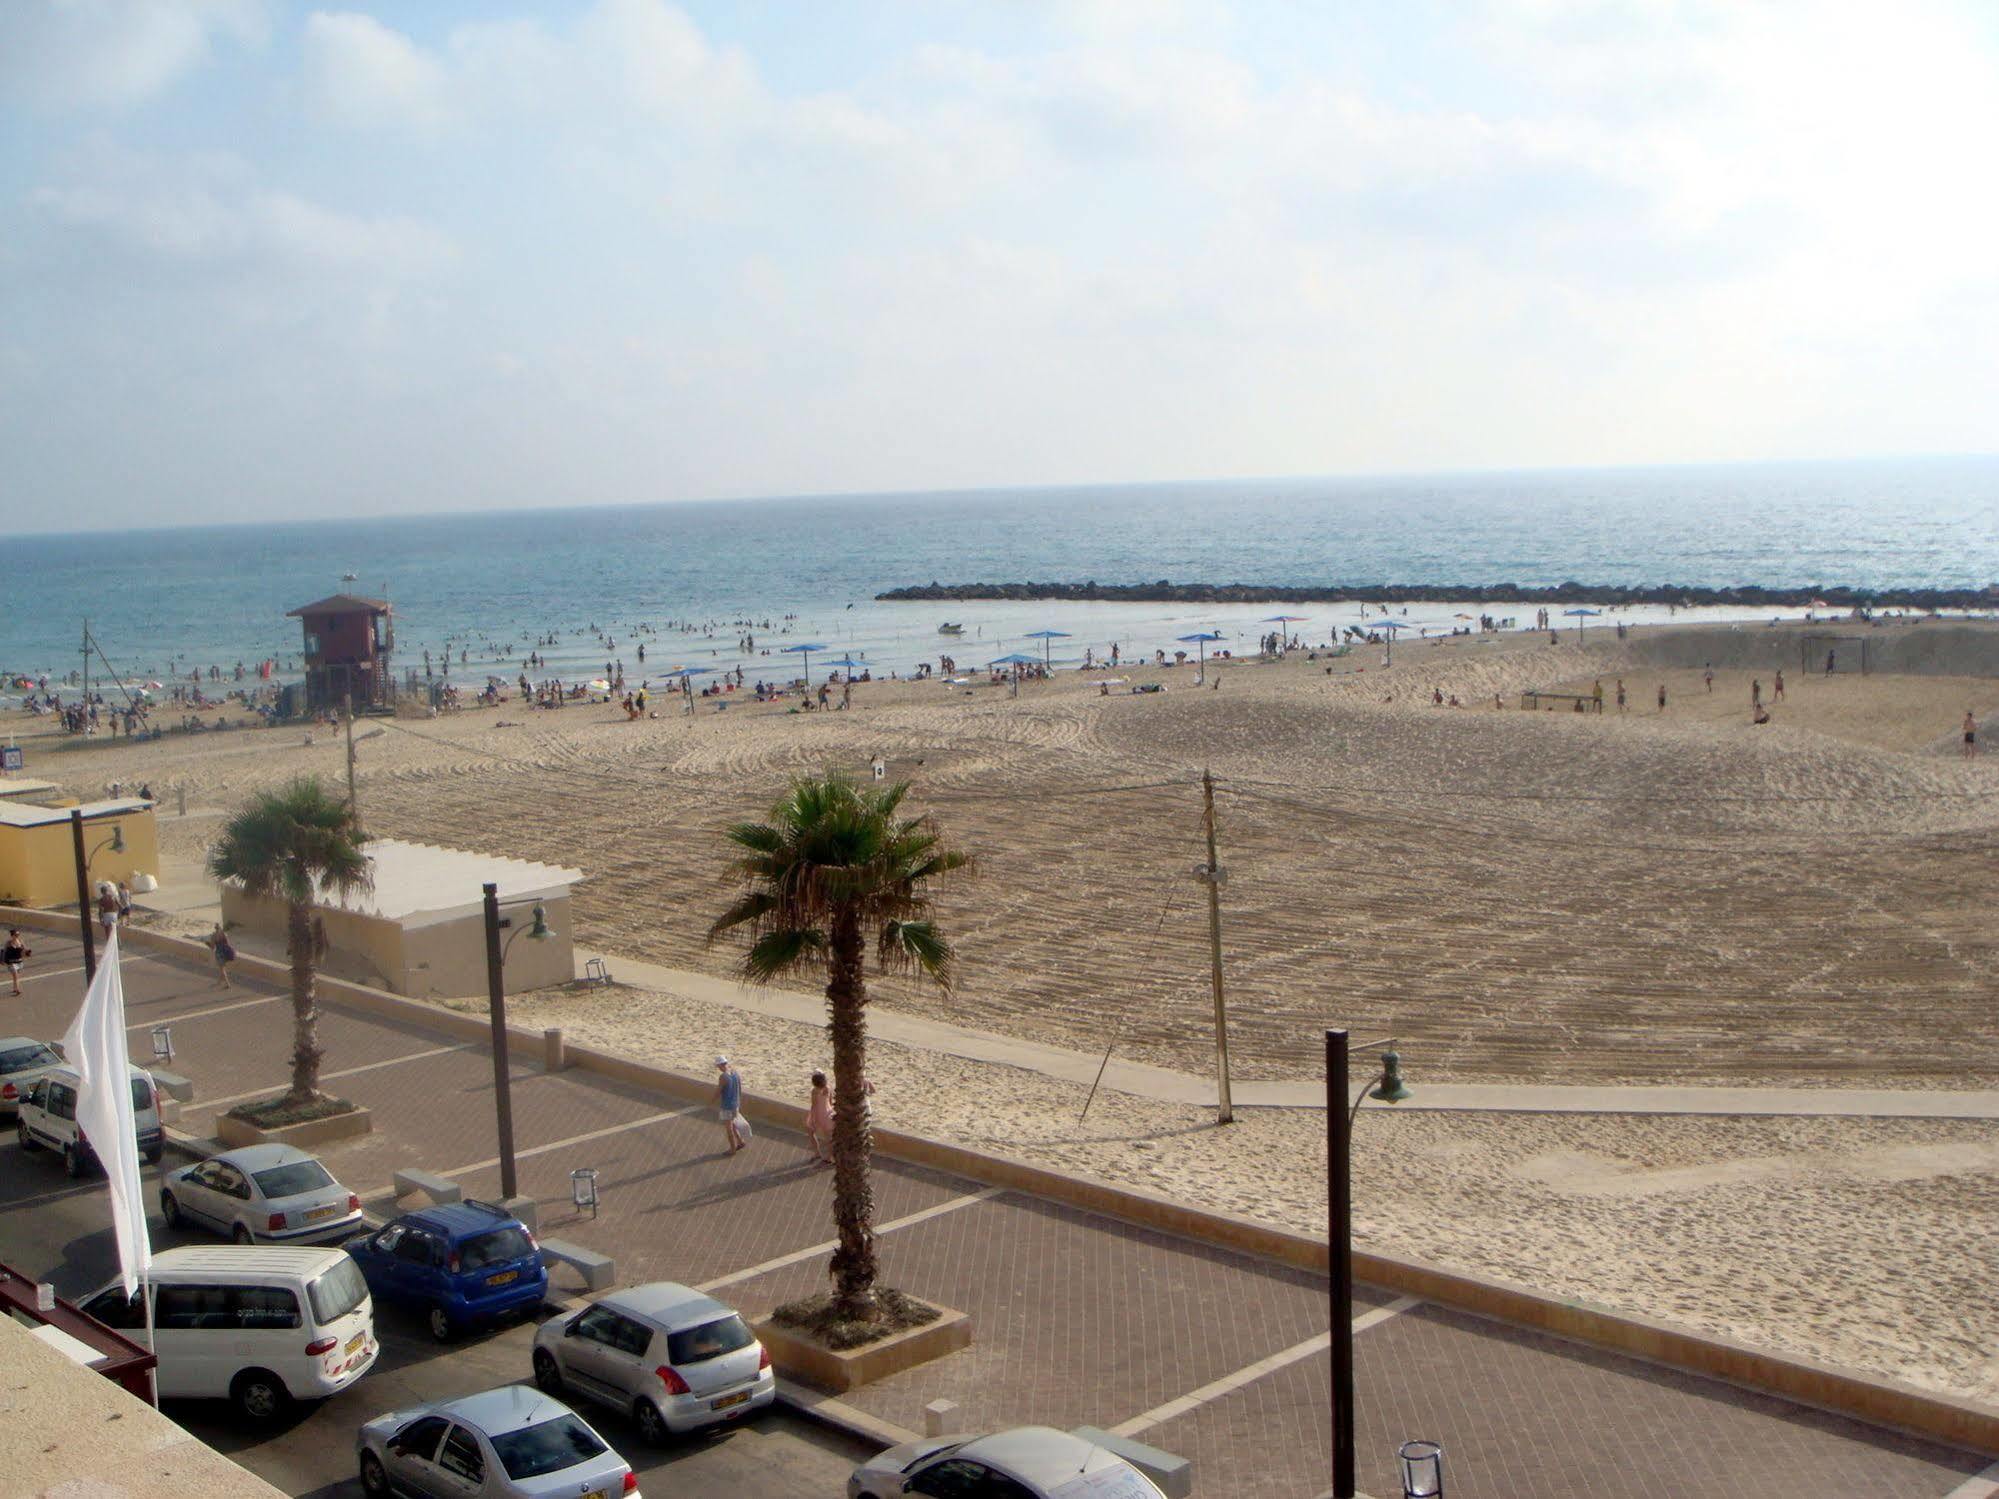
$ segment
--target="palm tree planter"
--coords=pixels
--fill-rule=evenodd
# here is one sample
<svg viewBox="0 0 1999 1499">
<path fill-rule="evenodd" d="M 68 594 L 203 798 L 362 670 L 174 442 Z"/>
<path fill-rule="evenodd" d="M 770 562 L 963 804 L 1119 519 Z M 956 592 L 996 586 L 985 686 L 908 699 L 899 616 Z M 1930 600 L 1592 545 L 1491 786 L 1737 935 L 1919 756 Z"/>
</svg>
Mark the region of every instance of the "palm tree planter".
<svg viewBox="0 0 1999 1499">
<path fill-rule="evenodd" d="M 285 907 L 293 1018 L 290 1088 L 279 1097 L 237 1107 L 218 1120 L 218 1134 L 230 1145 L 268 1139 L 303 1145 L 370 1129 L 369 1116 L 346 1100 L 327 1097 L 318 1087 L 322 1052 L 317 1040 L 316 973 L 323 938 L 313 919 L 313 904 L 322 889 L 342 895 L 368 887 L 372 878 L 360 828 L 348 804 L 327 794 L 316 778 L 306 777 L 260 795 L 227 821 L 209 860 L 209 872 L 219 880 L 235 882 L 248 896 L 281 901 Z"/>
<path fill-rule="evenodd" d="M 830 1263 L 831 1295 L 777 1309 L 771 1325 L 824 1347 L 836 1339 L 854 1346 L 874 1338 L 921 1339 L 923 1314 L 910 1311 L 911 1298 L 875 1287 L 878 1273 L 870 1167 L 871 1145 L 866 1085 L 866 953 L 872 940 L 879 971 L 916 973 L 949 990 L 954 952 L 931 920 L 930 881 L 970 866 L 968 855 L 946 848 L 928 819 L 900 814 L 908 785 L 863 789 L 839 777 L 799 778 L 771 808 L 766 822 L 733 824 L 726 835 L 738 851 L 729 871 L 747 886 L 741 897 L 711 925 L 710 940 L 739 927 L 751 938 L 741 970 L 751 982 L 767 983 L 799 970 L 824 968 L 834 1075 L 833 1201 L 837 1246 Z M 969 1339 L 969 1323 L 951 1312 L 939 1320 L 963 1328 L 954 1347 Z"/>
</svg>

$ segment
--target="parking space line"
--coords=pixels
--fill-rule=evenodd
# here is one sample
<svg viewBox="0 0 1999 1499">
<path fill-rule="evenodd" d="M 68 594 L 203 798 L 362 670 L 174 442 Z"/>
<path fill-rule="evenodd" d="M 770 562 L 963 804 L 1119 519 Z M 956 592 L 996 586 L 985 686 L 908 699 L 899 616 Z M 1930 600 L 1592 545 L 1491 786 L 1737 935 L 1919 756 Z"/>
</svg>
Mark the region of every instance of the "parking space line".
<svg viewBox="0 0 1999 1499">
<path fill-rule="evenodd" d="M 1265 1358 L 1111 1428 L 1114 1435 L 1131 1436 L 1185 1414 L 1244 1387 L 1262 1377 L 1311 1356 L 1328 1351 L 1331 1345 L 1331 1334 L 1320 1334 Z M 1405 1295 L 1384 1306 L 1373 1308 L 1353 1319 L 1352 1331 L 1357 1334 L 1420 1304 L 1419 1299 Z"/>
<path fill-rule="evenodd" d="M 1993 1499 L 1993 1495 L 1999 1495 L 1999 1463 L 1994 1463 L 1978 1474 L 1966 1480 L 1950 1492 L 1945 1499 Z"/>
<path fill-rule="evenodd" d="M 554 1151 L 713 1108 L 713 1104 L 704 1102 L 653 1114 L 634 1120 L 516 1151 L 516 1162 Z M 494 1167 L 500 1164 L 498 1156 L 435 1173 L 447 1177 L 454 1177 Z M 395 1196 L 392 1184 L 360 1195 L 366 1201 Z"/>
<path fill-rule="evenodd" d="M 148 1030 L 159 1024 L 179 1024 L 250 1007 L 273 1003 L 289 995 L 268 995 L 186 1013 L 152 1018 L 131 1024 L 125 1028 L 129 1031 Z"/>
<path fill-rule="evenodd" d="M 20 981 L 24 984 L 50 978 L 78 974 L 86 971 L 82 964 L 73 967 L 42 972 L 23 974 Z M 156 955 L 149 953 L 121 953 L 121 967 L 127 963 L 156 959 Z"/>
<path fill-rule="evenodd" d="M 707 1293 L 831 1252 L 839 1246 L 836 1238 L 700 1284 L 695 1289 Z M 875 1226 L 877 1236 L 920 1223 L 973 1204 L 989 1200 L 1008 1190 L 1004 1187 L 992 1187 L 959 1197 Z"/>
<path fill-rule="evenodd" d="M 332 1081 L 406 1063 L 478 1048 L 482 1043 L 473 1042 L 435 1048 L 341 1070 L 321 1074 L 321 1081 Z M 255 1090 L 211 1100 L 197 1100 L 196 1106 L 204 1109 L 225 1107 L 269 1094 L 273 1089 L 286 1086 L 285 1082 L 278 1082 Z"/>
</svg>

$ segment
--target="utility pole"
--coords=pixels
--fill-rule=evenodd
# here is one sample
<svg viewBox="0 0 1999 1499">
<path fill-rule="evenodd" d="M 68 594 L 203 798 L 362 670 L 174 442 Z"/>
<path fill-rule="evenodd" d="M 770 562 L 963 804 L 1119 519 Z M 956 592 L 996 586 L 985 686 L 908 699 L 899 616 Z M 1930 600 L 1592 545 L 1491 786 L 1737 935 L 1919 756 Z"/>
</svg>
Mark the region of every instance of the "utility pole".
<svg viewBox="0 0 1999 1499">
<path fill-rule="evenodd" d="M 71 807 L 70 812 L 81 940 L 87 983 L 95 980 L 97 966 L 92 919 L 92 906 L 87 871 L 88 858 L 86 854 L 83 815 L 80 807 Z"/>
<path fill-rule="evenodd" d="M 90 639 L 87 618 L 84 619 L 83 626 L 82 667 L 82 693 L 84 713 L 83 733 L 88 738 L 90 697 L 89 684 Z"/>
<path fill-rule="evenodd" d="M 1344 1028 L 1325 1031 L 1330 1275 L 1332 1499 L 1352 1499 L 1356 1492 L 1355 1405 L 1353 1354 L 1353 1286 L 1351 1204 L 1351 1117 L 1349 1113 L 1349 1034 Z"/>
<path fill-rule="evenodd" d="M 1204 813 L 1207 858 L 1202 877 L 1207 886 L 1210 921 L 1212 990 L 1214 1003 L 1218 1069 L 1218 1124 L 1233 1122 L 1224 986 L 1219 889 L 1225 877 L 1217 858 L 1213 781 L 1210 771 L 1203 768 Z"/>
<path fill-rule="evenodd" d="M 351 686 L 344 692 L 347 783 L 350 816 L 358 825 L 358 805 L 356 787 L 354 735 L 353 731 L 354 719 Z"/>
</svg>

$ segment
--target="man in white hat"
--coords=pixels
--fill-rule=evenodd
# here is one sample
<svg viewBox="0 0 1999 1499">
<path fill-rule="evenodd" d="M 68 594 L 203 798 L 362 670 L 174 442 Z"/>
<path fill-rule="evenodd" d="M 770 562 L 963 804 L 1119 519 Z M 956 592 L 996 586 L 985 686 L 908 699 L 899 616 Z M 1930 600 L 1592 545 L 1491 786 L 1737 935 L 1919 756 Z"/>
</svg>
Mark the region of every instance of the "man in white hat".
<svg viewBox="0 0 1999 1499">
<path fill-rule="evenodd" d="M 717 1091 L 719 1115 L 725 1134 L 728 1150 L 732 1153 L 743 1148 L 745 1143 L 741 1130 L 740 1106 L 742 1085 L 741 1076 L 725 1055 L 718 1055 L 715 1060 L 718 1071 L 718 1087 Z"/>
</svg>

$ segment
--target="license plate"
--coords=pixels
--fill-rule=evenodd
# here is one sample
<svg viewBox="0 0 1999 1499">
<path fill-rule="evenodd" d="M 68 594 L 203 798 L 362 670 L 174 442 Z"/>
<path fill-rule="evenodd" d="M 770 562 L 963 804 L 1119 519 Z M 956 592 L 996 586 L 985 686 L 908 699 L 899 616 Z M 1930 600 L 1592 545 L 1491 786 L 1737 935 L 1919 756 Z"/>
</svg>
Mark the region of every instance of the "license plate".
<svg viewBox="0 0 1999 1499">
<path fill-rule="evenodd" d="M 336 1216 L 340 1210 L 337 1206 L 330 1205 L 309 1210 L 305 1215 L 305 1221 L 310 1222 L 317 1222 Z"/>
<path fill-rule="evenodd" d="M 717 1411 L 727 1409 L 745 1403 L 750 1397 L 749 1392 L 744 1391 L 723 1397 L 712 1402 L 711 1409 Z"/>
<path fill-rule="evenodd" d="M 346 1342 L 344 1351 L 350 1355 L 360 1350 L 365 1341 L 366 1333 L 358 1333 Z"/>
<path fill-rule="evenodd" d="M 503 1285 L 518 1280 L 520 1271 L 516 1270 L 511 1270 L 487 1277 L 485 1284 L 492 1286 Z"/>
<path fill-rule="evenodd" d="M 604 1489 L 598 1489 L 589 1491 L 580 1496 L 580 1499 L 608 1499 L 608 1491 Z"/>
</svg>

